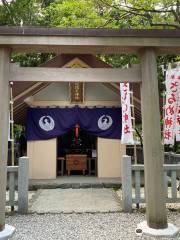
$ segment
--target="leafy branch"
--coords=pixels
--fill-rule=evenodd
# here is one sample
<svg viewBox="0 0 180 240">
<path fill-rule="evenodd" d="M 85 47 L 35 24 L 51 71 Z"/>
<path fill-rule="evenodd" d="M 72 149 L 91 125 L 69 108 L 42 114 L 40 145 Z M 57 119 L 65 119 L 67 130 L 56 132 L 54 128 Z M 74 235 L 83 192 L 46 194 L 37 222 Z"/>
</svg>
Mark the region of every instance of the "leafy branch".
<svg viewBox="0 0 180 240">
<path fill-rule="evenodd" d="M 14 15 L 9 3 L 5 0 L 3 0 L 1 1 L 4 7 L 4 8 L 9 16 L 10 19 L 15 26 L 17 23 L 15 17 L 12 15 Z"/>
<path fill-rule="evenodd" d="M 130 4 L 130 1 L 124 1 L 123 5 L 121 0 L 120 4 L 113 3 L 109 3 L 109 1 L 105 0 L 99 0 L 98 2 L 108 9 L 109 9 L 112 20 L 123 20 L 121 19 L 127 20 L 127 18 L 140 17 L 141 22 L 142 20 L 146 21 L 152 27 L 157 26 L 155 27 L 171 28 L 180 29 L 180 0 L 177 0 L 173 2 L 169 0 L 169 3 L 163 4 L 163 2 L 159 1 L 159 4 L 154 4 L 150 7 L 145 7 L 137 6 L 137 3 Z M 115 18 L 113 15 L 114 13 L 116 16 Z M 157 20 L 159 19 L 160 21 Z"/>
</svg>

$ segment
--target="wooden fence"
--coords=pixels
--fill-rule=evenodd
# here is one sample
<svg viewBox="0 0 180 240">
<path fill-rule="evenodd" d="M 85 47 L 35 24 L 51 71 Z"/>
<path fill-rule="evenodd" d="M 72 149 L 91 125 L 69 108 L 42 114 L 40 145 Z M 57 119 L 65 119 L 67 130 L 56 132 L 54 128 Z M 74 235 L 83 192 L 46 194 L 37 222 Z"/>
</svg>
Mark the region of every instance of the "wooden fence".
<svg viewBox="0 0 180 240">
<path fill-rule="evenodd" d="M 8 201 L 6 201 L 6 205 L 11 207 L 11 209 L 14 209 L 15 206 L 18 206 L 18 212 L 21 214 L 26 214 L 28 211 L 28 171 L 29 161 L 28 157 L 20 157 L 19 160 L 19 165 L 17 166 L 7 166 L 7 189 L 9 190 L 8 193 Z M 17 191 L 17 201 L 15 194 Z"/>
<path fill-rule="evenodd" d="M 145 203 L 144 177 L 144 165 L 132 165 L 131 162 L 131 157 L 129 156 L 123 156 L 121 169 L 122 173 L 122 207 L 125 212 L 131 212 L 132 210 L 132 204 L 136 204 Z M 164 164 L 164 182 L 166 197 L 166 203 L 173 203 L 180 202 L 180 164 Z"/>
</svg>

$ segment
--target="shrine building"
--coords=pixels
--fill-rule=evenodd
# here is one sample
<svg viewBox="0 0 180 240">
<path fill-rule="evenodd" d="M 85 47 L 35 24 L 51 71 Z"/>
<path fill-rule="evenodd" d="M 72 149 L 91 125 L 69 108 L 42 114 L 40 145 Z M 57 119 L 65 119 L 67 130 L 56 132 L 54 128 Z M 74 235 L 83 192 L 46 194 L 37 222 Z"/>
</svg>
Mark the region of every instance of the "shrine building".
<svg viewBox="0 0 180 240">
<path fill-rule="evenodd" d="M 111 83 L 111 78 L 109 83 L 99 82 L 86 82 L 86 75 L 82 75 L 84 82 L 76 82 L 76 77 L 73 82 L 68 82 L 67 78 L 65 82 L 40 82 L 36 83 L 32 82 L 14 82 L 13 86 L 14 106 L 14 113 L 15 123 L 26 126 L 27 134 L 27 155 L 29 158 L 29 175 L 30 179 L 55 179 L 59 176 L 70 175 L 83 175 L 96 176 L 102 178 L 113 178 L 120 177 L 121 172 L 120 170 L 122 155 L 126 154 L 126 146 L 121 143 L 121 107 L 119 83 Z M 60 54 L 39 66 L 43 73 L 43 68 L 111 68 L 111 66 L 91 54 Z M 132 82 L 131 87 L 134 93 L 135 117 L 140 121 L 140 92 L 138 84 Z M 18 63 L 13 63 L 15 69 Z"/>
</svg>

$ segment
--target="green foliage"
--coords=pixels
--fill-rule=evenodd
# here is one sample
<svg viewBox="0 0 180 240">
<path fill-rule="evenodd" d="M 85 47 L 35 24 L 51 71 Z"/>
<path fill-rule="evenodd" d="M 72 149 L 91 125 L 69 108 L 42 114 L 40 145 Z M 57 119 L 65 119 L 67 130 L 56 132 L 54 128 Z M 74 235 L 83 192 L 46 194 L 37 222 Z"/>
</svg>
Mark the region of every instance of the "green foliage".
<svg viewBox="0 0 180 240">
<path fill-rule="evenodd" d="M 18 140 L 21 133 L 23 129 L 22 126 L 15 124 L 14 125 L 14 132 L 15 140 L 17 141 Z"/>
<path fill-rule="evenodd" d="M 38 20 L 41 9 L 40 1 L 34 0 L 12 0 L 9 4 L 7 0 L 2 0 L 2 5 L 0 5 L 0 25 L 16 25 L 16 26 L 21 24 L 26 25 L 36 25 L 38 24 Z"/>
<path fill-rule="evenodd" d="M 19 62 L 20 64 L 20 66 L 27 67 L 34 67 L 38 66 L 46 61 L 51 59 L 56 55 L 52 53 L 34 53 L 22 54 L 18 54 L 16 53 L 12 55 L 12 61 L 15 62 Z"/>
<path fill-rule="evenodd" d="M 147 0 L 149 1 L 141 0 L 136 1 L 132 0 L 123 0 L 119 1 L 115 0 L 94 0 L 97 4 L 101 5 L 104 12 L 108 12 L 112 20 L 119 22 L 120 27 L 125 21 L 125 27 L 134 28 L 147 28 L 145 29 L 152 28 L 180 28 L 180 4 L 179 0 Z"/>
<path fill-rule="evenodd" d="M 0 25 L 20 25 L 23 21 L 23 25 L 40 25 L 62 27 L 102 27 L 125 28 L 180 28 L 180 4 L 179 0 L 148 0 L 150 1 L 140 0 L 136 1 L 132 0 L 119 0 L 121 1 L 113 0 L 71 0 L 13 0 L 9 2 L 6 0 L 1 0 L 2 4 L 0 6 Z"/>
<path fill-rule="evenodd" d="M 108 55 L 104 54 L 106 55 L 101 54 L 100 56 L 99 54 L 99 58 L 105 62 L 111 65 L 112 67 L 117 68 L 127 67 L 131 65 L 131 64 L 135 64 L 139 63 L 139 61 L 136 55 L 119 54 L 110 54 Z"/>
<path fill-rule="evenodd" d="M 104 26 L 109 17 L 106 13 L 103 16 L 98 10 L 93 3 L 93 1 L 89 0 L 78 0 L 80 1 L 72 0 L 63 0 L 61 1 L 57 1 L 53 3 L 51 3 L 48 7 L 43 10 L 42 14 L 41 23 L 52 27 L 99 27 Z M 107 27 L 109 26 L 107 23 Z"/>
</svg>

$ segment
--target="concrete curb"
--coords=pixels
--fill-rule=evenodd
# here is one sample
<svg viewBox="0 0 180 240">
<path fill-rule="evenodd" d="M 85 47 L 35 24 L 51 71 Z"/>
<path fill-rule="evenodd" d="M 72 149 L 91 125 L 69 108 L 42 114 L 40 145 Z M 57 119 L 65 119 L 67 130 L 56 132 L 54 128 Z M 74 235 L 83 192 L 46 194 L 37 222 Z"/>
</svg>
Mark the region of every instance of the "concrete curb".
<svg viewBox="0 0 180 240">
<path fill-rule="evenodd" d="M 170 238 L 174 237 L 178 234 L 179 230 L 177 227 L 170 223 L 169 223 L 167 228 L 163 229 L 155 229 L 151 228 L 148 226 L 146 221 L 144 221 L 139 224 L 138 225 L 136 231 L 136 232 L 140 232 L 137 230 L 141 230 L 142 231 L 142 235 L 144 235 L 152 237 L 166 237 Z M 136 234 L 139 235 L 139 233 Z"/>
<path fill-rule="evenodd" d="M 4 230 L 0 232 L 0 240 L 7 240 L 12 237 L 15 231 L 15 228 L 12 226 L 6 224 Z"/>
</svg>

